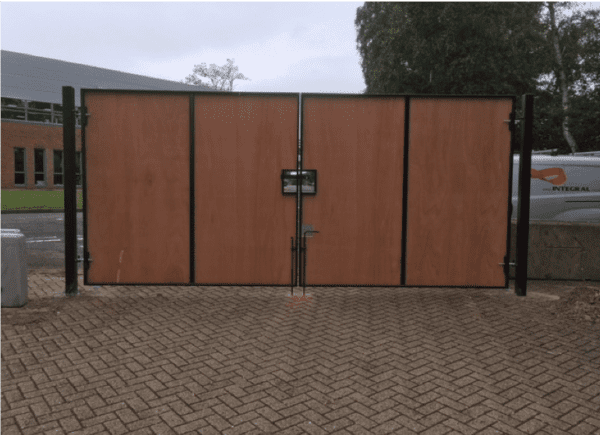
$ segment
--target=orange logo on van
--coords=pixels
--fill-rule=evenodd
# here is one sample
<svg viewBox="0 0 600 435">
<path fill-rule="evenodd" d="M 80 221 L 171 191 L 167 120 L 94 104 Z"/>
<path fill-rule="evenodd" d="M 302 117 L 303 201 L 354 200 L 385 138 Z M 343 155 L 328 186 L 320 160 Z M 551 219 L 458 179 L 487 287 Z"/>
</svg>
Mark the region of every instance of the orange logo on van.
<svg viewBox="0 0 600 435">
<path fill-rule="evenodd" d="M 548 182 L 556 186 L 561 186 L 566 182 L 567 178 L 565 173 L 562 168 L 549 168 L 539 171 L 531 168 L 531 175 L 532 179 L 540 179 Z"/>
</svg>

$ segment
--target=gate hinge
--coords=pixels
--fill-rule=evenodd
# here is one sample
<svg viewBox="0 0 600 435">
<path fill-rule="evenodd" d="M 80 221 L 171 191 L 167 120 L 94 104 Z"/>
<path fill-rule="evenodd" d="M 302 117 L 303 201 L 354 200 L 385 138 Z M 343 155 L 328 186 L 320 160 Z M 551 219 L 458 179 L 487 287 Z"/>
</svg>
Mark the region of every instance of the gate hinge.
<svg viewBox="0 0 600 435">
<path fill-rule="evenodd" d="M 93 262 L 93 260 L 89 252 L 85 252 L 83 257 L 80 255 L 77 256 L 77 262 L 83 262 L 85 268 L 88 269 L 91 262 Z"/>
<path fill-rule="evenodd" d="M 514 112 L 511 112 L 509 120 L 504 120 L 504 122 L 508 124 L 509 128 L 510 131 L 514 130 L 515 126 L 520 122 L 518 118 L 517 120 Z"/>
<path fill-rule="evenodd" d="M 81 116 L 80 123 L 81 121 L 81 126 L 87 126 L 88 122 L 88 117 L 92 115 L 88 113 L 87 114 L 87 109 L 84 105 L 80 110 L 81 112 Z"/>
<path fill-rule="evenodd" d="M 508 268 L 511 266 L 516 266 L 516 263 L 509 262 L 509 260 L 508 256 L 504 256 L 503 261 L 504 262 L 498 264 L 504 267 L 506 272 L 508 272 Z"/>
</svg>

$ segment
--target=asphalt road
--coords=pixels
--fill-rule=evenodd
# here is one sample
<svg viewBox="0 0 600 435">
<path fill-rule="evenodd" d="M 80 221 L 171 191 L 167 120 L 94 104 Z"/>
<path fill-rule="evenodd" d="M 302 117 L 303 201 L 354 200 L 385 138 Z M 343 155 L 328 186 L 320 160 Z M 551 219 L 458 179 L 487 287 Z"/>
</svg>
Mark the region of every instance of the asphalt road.
<svg viewBox="0 0 600 435">
<path fill-rule="evenodd" d="M 28 254 L 28 269 L 65 268 L 64 213 L 25 213 L 21 214 L 1 214 L 1 229 L 18 229 L 25 235 Z M 83 255 L 83 212 L 77 212 L 77 255 Z"/>
</svg>

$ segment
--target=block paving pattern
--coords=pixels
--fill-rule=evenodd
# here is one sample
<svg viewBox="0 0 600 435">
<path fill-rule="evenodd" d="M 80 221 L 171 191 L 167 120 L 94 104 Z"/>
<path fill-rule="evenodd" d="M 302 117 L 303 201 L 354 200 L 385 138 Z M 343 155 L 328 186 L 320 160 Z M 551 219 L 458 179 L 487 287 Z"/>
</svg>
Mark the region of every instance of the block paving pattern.
<svg viewBox="0 0 600 435">
<path fill-rule="evenodd" d="M 2 308 L 2 434 L 268 434 L 511 434 L 600 434 L 600 329 L 593 325 L 559 324 L 548 312 L 554 302 L 541 298 L 519 298 L 505 289 L 444 288 L 308 288 L 306 297 L 297 289 L 293 298 L 286 287 L 81 287 L 79 296 L 66 298 L 60 274 L 31 272 L 29 302 L 24 308 Z"/>
</svg>

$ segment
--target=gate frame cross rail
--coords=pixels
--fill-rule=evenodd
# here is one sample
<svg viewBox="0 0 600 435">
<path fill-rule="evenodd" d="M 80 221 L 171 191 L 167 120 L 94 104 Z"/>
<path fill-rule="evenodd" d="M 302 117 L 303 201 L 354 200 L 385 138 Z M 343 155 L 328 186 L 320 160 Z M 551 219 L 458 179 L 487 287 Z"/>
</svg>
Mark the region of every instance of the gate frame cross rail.
<svg viewBox="0 0 600 435">
<path fill-rule="evenodd" d="M 508 217 L 506 258 L 504 263 L 505 289 L 508 283 L 509 271 L 512 196 L 511 192 L 514 148 L 516 97 L 508 95 L 456 95 L 410 94 L 337 94 L 239 93 L 227 93 L 229 98 L 237 96 L 260 96 L 297 95 L 299 106 L 297 161 L 296 242 L 292 236 L 292 264 L 291 289 L 301 281 L 304 286 L 305 281 L 299 272 L 301 257 L 301 236 L 303 194 L 300 176 L 304 168 L 302 126 L 304 125 L 303 116 L 303 96 L 311 96 L 355 98 L 399 97 L 405 99 L 405 127 L 409 126 L 410 102 L 413 97 L 419 98 L 492 99 L 500 98 L 512 100 L 512 109 L 509 127 L 511 131 L 510 156 L 507 211 Z M 76 262 L 76 242 L 76 215 L 72 218 L 76 203 L 75 176 L 75 159 L 75 130 L 74 113 L 67 108 L 74 107 L 74 93 L 72 87 L 64 86 L 63 91 L 63 107 L 65 108 L 63 137 L 65 157 L 65 216 L 66 294 L 73 294 L 77 287 Z M 517 294 L 525 296 L 526 292 L 527 273 L 523 271 L 526 266 L 529 198 L 529 178 L 526 166 L 531 164 L 531 128 L 533 117 L 532 103 L 533 95 L 523 96 L 525 111 L 523 136 L 524 140 L 521 152 L 522 163 L 519 181 L 519 220 L 517 232 L 517 265 L 518 283 L 516 287 Z M 82 122 L 82 149 L 83 161 L 82 168 L 84 211 L 84 246 L 83 265 L 85 285 L 194 285 L 227 285 L 227 283 L 215 284 L 195 283 L 193 264 L 195 251 L 194 242 L 190 239 L 190 283 L 88 283 L 88 271 L 91 261 L 91 257 L 88 251 L 88 229 L 87 166 L 85 132 L 86 122 Z M 94 119 L 94 113 L 88 114 L 85 99 L 85 93 L 130 93 L 184 95 L 188 95 L 190 99 L 190 154 L 193 159 L 194 139 L 193 132 L 194 100 L 197 95 L 223 95 L 223 92 L 177 91 L 156 91 L 93 89 L 81 89 L 81 110 L 87 120 L 87 115 Z M 409 164 L 408 153 L 409 128 L 404 128 L 404 174 L 403 189 L 402 256 L 401 282 L 397 285 L 384 286 L 373 285 L 379 287 L 398 287 L 405 286 L 406 269 L 405 260 L 406 249 L 407 177 Z M 194 196 L 194 165 L 191 161 L 190 176 L 190 194 Z M 194 198 L 190 198 L 190 218 L 193 219 L 195 209 Z M 259 285 L 263 286 L 268 284 L 233 284 L 228 285 Z M 463 286 L 440 286 L 444 287 L 465 287 Z M 191 232 L 195 225 L 191 224 Z"/>
</svg>

